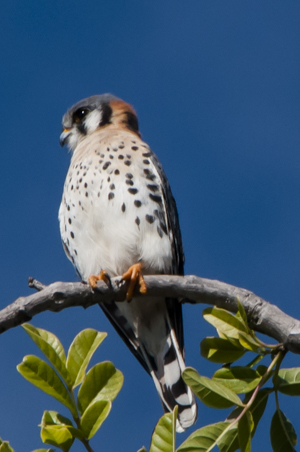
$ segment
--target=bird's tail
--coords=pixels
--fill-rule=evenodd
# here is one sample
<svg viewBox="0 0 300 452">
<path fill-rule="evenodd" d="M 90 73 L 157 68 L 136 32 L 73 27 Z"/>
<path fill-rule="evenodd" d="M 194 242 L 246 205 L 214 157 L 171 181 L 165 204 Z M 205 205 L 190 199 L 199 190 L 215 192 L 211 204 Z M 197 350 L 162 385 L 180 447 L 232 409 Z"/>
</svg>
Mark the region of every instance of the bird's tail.
<svg viewBox="0 0 300 452">
<path fill-rule="evenodd" d="M 184 382 L 181 375 L 186 366 L 173 329 L 171 329 L 166 341 L 164 350 L 157 356 L 153 357 L 148 355 L 145 358 L 148 363 L 151 375 L 153 379 L 164 409 L 167 412 L 172 411 L 177 404 L 178 408 L 178 418 L 176 424 L 176 428 L 177 432 L 182 432 L 194 424 L 197 418 L 197 406 L 194 395 L 191 390 Z"/>
</svg>

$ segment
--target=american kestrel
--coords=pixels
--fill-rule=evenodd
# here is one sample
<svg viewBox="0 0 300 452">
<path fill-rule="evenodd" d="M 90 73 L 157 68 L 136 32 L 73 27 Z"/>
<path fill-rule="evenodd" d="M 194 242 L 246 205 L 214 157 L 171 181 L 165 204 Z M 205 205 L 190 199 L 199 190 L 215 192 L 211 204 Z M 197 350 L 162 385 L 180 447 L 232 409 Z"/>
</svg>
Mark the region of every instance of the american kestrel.
<svg viewBox="0 0 300 452">
<path fill-rule="evenodd" d="M 95 287 L 97 279 L 105 279 L 106 275 L 113 276 L 123 275 L 123 279 L 131 279 L 127 299 L 131 298 L 135 281 L 139 284 L 140 292 L 145 292 L 146 288 L 142 274 L 168 274 L 183 275 L 184 257 L 176 204 L 171 192 L 170 186 L 159 160 L 146 143 L 142 141 L 135 112 L 131 105 L 110 94 L 90 96 L 72 106 L 63 117 L 60 141 L 61 145 L 67 144 L 73 153 L 65 184 L 59 212 L 60 231 L 65 252 L 74 265 L 81 279 Z M 195 423 L 197 416 L 197 406 L 190 388 L 186 386 L 181 376 L 185 367 L 181 303 L 177 299 L 163 298 L 143 298 L 142 294 L 129 301 L 100 303 L 101 307 L 116 330 L 129 348 L 145 369 L 152 377 L 165 411 L 171 411 L 178 404 L 177 431 L 182 431 Z"/>
</svg>

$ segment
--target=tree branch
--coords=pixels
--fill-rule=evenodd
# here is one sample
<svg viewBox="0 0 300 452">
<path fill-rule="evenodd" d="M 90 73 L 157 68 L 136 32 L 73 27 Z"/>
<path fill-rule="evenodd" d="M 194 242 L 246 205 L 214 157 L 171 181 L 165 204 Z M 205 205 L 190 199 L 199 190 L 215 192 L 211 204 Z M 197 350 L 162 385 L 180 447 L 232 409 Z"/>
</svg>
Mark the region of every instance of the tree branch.
<svg viewBox="0 0 300 452">
<path fill-rule="evenodd" d="M 250 327 L 257 331 L 265 334 L 284 344 L 285 348 L 300 355 L 300 321 L 289 316 L 274 305 L 267 302 L 250 291 L 215 280 L 211 280 L 191 275 L 184 276 L 156 275 L 154 276 L 144 276 L 147 287 L 147 293 L 142 297 L 173 297 L 180 298 L 182 302 L 194 303 L 202 303 L 216 306 L 233 312 L 237 311 L 237 297 L 243 305 L 246 311 Z M 98 282 L 96 291 L 92 290 L 90 286 L 81 282 L 74 283 L 64 282 L 56 282 L 50 285 L 46 286 L 31 278 L 29 280 L 29 286 L 39 291 L 27 297 L 21 297 L 0 311 L 0 334 L 11 328 L 30 320 L 36 315 L 47 310 L 57 312 L 70 307 L 79 306 L 86 308 L 97 303 L 115 301 L 125 301 L 127 285 L 118 277 L 112 278 L 110 288 L 102 281 Z"/>
</svg>

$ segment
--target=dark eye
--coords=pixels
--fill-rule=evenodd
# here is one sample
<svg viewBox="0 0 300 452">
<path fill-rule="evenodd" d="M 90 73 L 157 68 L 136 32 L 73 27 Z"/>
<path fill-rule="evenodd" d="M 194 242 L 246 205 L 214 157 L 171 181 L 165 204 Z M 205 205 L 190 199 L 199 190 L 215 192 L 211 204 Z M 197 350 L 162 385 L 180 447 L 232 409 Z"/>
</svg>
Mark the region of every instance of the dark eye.
<svg viewBox="0 0 300 452">
<path fill-rule="evenodd" d="M 78 108 L 73 114 L 73 120 L 76 124 L 77 123 L 81 122 L 84 117 L 88 114 L 89 110 L 90 109 L 86 108 L 82 107 L 83 108 Z"/>
</svg>

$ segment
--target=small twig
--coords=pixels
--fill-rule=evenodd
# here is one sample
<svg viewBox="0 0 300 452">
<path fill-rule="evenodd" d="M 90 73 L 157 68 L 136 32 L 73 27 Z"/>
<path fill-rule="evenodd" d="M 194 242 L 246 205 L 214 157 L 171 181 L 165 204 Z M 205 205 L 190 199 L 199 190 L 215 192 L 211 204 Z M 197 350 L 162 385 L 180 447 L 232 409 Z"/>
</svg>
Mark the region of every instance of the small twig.
<svg viewBox="0 0 300 452">
<path fill-rule="evenodd" d="M 29 277 L 28 280 L 28 285 L 29 287 L 37 290 L 38 291 L 40 291 L 46 288 L 47 286 L 43 284 L 37 280 L 31 277 Z"/>
</svg>

